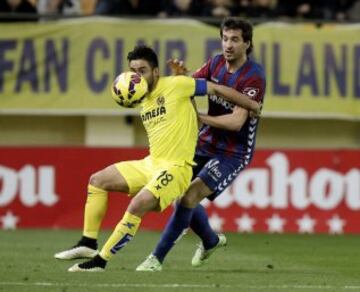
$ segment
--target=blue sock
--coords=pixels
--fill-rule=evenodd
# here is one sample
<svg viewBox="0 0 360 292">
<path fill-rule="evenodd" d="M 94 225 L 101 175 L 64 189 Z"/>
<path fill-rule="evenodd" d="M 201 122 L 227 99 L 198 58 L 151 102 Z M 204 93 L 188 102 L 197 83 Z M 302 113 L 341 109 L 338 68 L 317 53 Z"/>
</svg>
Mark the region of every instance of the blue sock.
<svg viewBox="0 0 360 292">
<path fill-rule="evenodd" d="M 179 204 L 169 220 L 162 234 L 160 241 L 157 245 L 153 253 L 161 263 L 165 260 L 164 259 L 179 237 L 185 229 L 189 228 L 189 226 L 194 209 L 184 207 Z"/>
<path fill-rule="evenodd" d="M 206 249 L 210 249 L 214 247 L 218 242 L 219 240 L 218 235 L 214 232 L 209 223 L 208 217 L 204 207 L 200 204 L 198 204 L 196 208 L 194 210 L 190 225 L 191 229 L 200 237 L 203 243 L 204 248 Z"/>
</svg>

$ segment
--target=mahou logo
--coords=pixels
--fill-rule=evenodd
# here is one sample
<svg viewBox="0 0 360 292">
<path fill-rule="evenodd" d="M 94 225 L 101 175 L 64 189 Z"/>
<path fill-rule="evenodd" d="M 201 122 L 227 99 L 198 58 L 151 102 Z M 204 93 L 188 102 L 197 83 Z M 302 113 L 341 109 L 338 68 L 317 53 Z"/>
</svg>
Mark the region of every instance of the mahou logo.
<svg viewBox="0 0 360 292">
<path fill-rule="evenodd" d="M 238 178 L 234 181 L 233 185 L 225 190 L 220 199 L 214 201 L 214 205 L 219 208 L 226 208 L 235 203 L 241 207 L 246 208 L 254 207 L 261 209 L 269 208 L 280 209 L 285 209 L 291 207 L 299 210 L 303 210 L 311 206 L 315 207 L 321 210 L 330 210 L 336 208 L 343 202 L 351 210 L 360 210 L 360 170 L 357 168 L 353 168 L 344 173 L 338 172 L 332 169 L 321 167 L 311 174 L 306 169 L 299 167 L 290 171 L 290 164 L 286 154 L 279 152 L 275 152 L 264 161 L 267 167 L 261 168 L 250 168 L 241 172 Z M 205 199 L 203 203 L 208 204 Z"/>
<path fill-rule="evenodd" d="M 41 204 L 47 206 L 51 206 L 57 203 L 59 199 L 58 195 L 55 192 L 55 170 L 53 166 L 40 166 L 36 168 L 31 165 L 25 165 L 20 170 L 16 170 L 0 165 L 0 207 L 6 206 L 12 203 L 16 198 L 18 196 L 21 203 L 27 207 L 32 207 L 38 204 Z"/>
</svg>

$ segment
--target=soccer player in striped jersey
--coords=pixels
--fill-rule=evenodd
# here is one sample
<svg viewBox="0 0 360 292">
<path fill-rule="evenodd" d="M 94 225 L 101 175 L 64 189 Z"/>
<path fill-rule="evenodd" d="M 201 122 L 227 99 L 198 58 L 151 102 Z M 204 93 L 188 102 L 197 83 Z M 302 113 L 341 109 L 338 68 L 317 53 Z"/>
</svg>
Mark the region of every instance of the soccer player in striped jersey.
<svg viewBox="0 0 360 292">
<path fill-rule="evenodd" d="M 88 194 L 85 209 L 83 234 L 80 240 L 76 245 L 69 249 L 55 254 L 55 258 L 62 259 L 91 258 L 91 260 L 76 264 L 69 268 L 70 272 L 86 271 L 84 272 L 103 271 L 108 261 L 132 239 L 138 230 L 143 216 L 150 211 L 162 211 L 183 194 L 189 186 L 191 181 L 198 130 L 197 115 L 191 101 L 193 95 L 216 94 L 258 113 L 260 108 L 258 104 L 235 90 L 225 86 L 215 84 L 206 80 L 183 76 L 160 77 L 159 72 L 157 55 L 150 47 L 142 46 L 136 48 L 128 54 L 128 58 L 130 70 L 143 76 L 148 83 L 149 91 L 141 105 L 141 117 L 149 139 L 149 156 L 141 160 L 119 162 L 109 166 L 91 176 L 88 187 Z M 109 191 L 116 191 L 129 194 L 132 198 L 123 217 L 98 254 L 97 250 L 97 240 L 101 224 L 107 209 Z"/>
<path fill-rule="evenodd" d="M 205 198 L 213 200 L 224 190 L 251 161 L 255 147 L 255 140 L 259 119 L 251 115 L 246 109 L 239 107 L 215 94 L 208 95 L 209 105 L 208 114 L 198 114 L 203 125 L 200 130 L 194 161 L 198 164 L 194 168 L 193 180 L 189 188 L 176 207 L 155 249 L 146 260 L 137 267 L 137 271 L 160 271 L 166 255 L 181 236 L 190 227 L 201 238 L 201 242 L 192 259 L 192 265 L 196 267 L 201 266 L 216 249 L 226 245 L 226 237 L 222 234 L 217 234 L 211 229 L 206 212 L 200 201 Z M 263 68 L 248 57 L 253 48 L 252 39 L 252 26 L 249 22 L 236 18 L 227 18 L 221 23 L 220 34 L 222 41 L 222 54 L 209 59 L 205 65 L 192 75 L 196 78 L 205 78 L 216 83 L 232 87 L 244 95 L 261 104 L 263 103 L 266 83 Z M 174 63 L 175 69 L 184 71 L 183 63 Z"/>
</svg>

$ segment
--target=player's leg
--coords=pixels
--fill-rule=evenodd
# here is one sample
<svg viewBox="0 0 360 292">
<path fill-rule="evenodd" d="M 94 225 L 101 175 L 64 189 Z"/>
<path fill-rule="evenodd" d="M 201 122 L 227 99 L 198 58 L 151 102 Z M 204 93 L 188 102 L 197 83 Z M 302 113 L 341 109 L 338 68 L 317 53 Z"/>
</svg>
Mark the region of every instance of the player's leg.
<svg viewBox="0 0 360 292">
<path fill-rule="evenodd" d="M 216 234 L 210 226 L 207 214 L 204 208 L 200 205 L 198 205 L 194 212 L 190 226 L 196 234 L 200 237 L 202 241 L 196 251 L 192 259 L 192 265 L 196 267 L 203 265 L 210 256 L 217 248 L 225 246 L 227 244 L 225 235 L 221 234 Z M 240 161 L 225 159 L 220 156 L 214 158 L 199 172 L 198 176 L 208 185 L 215 190 L 208 198 L 213 201 L 218 195 L 219 196 L 226 187 L 232 183 L 244 166 Z M 212 179 L 217 176 L 217 180 Z"/>
<path fill-rule="evenodd" d="M 161 193 L 161 198 L 165 198 L 161 203 L 162 209 L 169 205 L 183 194 L 189 186 L 192 174 L 192 168 L 188 165 L 183 166 L 175 166 L 169 169 L 169 171 L 165 173 L 163 171 L 157 179 L 157 187 Z M 144 262 L 137 267 L 136 271 L 159 271 L 162 269 L 161 264 L 156 257 L 151 254 Z M 176 234 L 170 234 L 171 240 L 170 238 L 171 244 L 180 236 Z M 183 216 L 178 213 L 172 216 Z M 170 229 L 169 224 L 166 230 Z M 178 221 L 174 219 L 170 222 Z M 160 245 L 164 242 L 160 241 Z M 179 229 L 183 230 L 182 229 L 179 225 Z"/>
<path fill-rule="evenodd" d="M 137 231 L 140 225 L 142 217 L 149 211 L 154 211 L 159 210 L 159 199 L 155 197 L 153 193 L 148 190 L 144 188 L 132 199 L 123 217 L 116 227 L 114 231 L 105 244 L 100 253 L 101 257 L 108 261 L 115 253 L 123 247 L 130 241 Z"/>
<path fill-rule="evenodd" d="M 135 234 L 140 224 L 142 217 L 148 212 L 152 210 L 162 211 L 183 193 L 189 185 L 192 171 L 190 166 L 166 165 L 163 167 L 151 167 L 146 172 L 152 174 L 151 178 L 144 188 L 132 199 L 123 218 L 117 226 L 112 234 L 105 244 L 99 255 L 87 262 L 71 267 L 68 271 L 96 271 L 103 270 L 107 262 L 114 254 L 128 243 Z M 130 186 L 130 194 L 133 176 L 130 179 L 127 174 L 126 179 Z"/>
<path fill-rule="evenodd" d="M 158 266 L 162 263 L 166 255 L 189 225 L 188 220 L 191 219 L 190 223 L 202 240 L 200 247 L 196 252 L 192 262 L 194 266 L 199 266 L 219 247 L 226 245 L 226 239 L 224 235 L 217 235 L 212 229 L 209 224 L 207 215 L 203 207 L 197 205 L 203 198 L 211 195 L 210 198 L 217 196 L 227 185 L 227 179 L 231 182 L 238 172 L 242 169 L 238 162 L 225 161 L 219 157 L 207 159 L 207 163 L 200 164 L 202 168 L 197 172 L 197 177 L 192 183 L 189 189 L 182 199 L 182 204 L 178 205 L 175 211 L 171 217 L 165 229 L 157 246 L 151 255 L 143 263 L 138 266 L 137 270 L 146 271 L 151 271 L 151 265 Z"/>
<path fill-rule="evenodd" d="M 137 267 L 137 271 L 148 271 L 152 269 L 146 269 L 151 265 L 146 262 L 149 261 L 156 263 L 157 260 L 161 264 L 164 260 L 167 254 L 171 249 L 179 238 L 189 227 L 193 210 L 196 206 L 203 198 L 212 193 L 212 191 L 198 178 L 194 179 L 190 186 L 181 200 L 177 205 L 173 214 L 168 222 L 166 227 L 162 234 L 161 238 L 157 246 L 152 254 L 148 259 Z"/>
<path fill-rule="evenodd" d="M 218 234 L 211 228 L 207 214 L 204 207 L 200 204 L 198 204 L 194 211 L 190 225 L 191 229 L 201 238 L 201 242 L 196 250 L 191 262 L 193 267 L 197 267 L 202 266 L 215 250 L 221 247 L 226 246 L 227 242 L 226 238 L 224 234 Z"/>
<path fill-rule="evenodd" d="M 132 199 L 122 219 L 117 225 L 115 229 L 108 239 L 98 255 L 92 259 L 83 263 L 76 264 L 69 268 L 69 272 L 88 271 L 104 271 L 108 261 L 134 237 L 140 225 L 142 217 L 149 211 L 154 211 L 159 209 L 159 200 L 148 190 L 144 188 Z"/>
<path fill-rule="evenodd" d="M 83 236 L 87 238 L 97 239 L 100 227 L 103 219 L 106 213 L 108 205 L 108 192 L 110 191 L 128 193 L 129 189 L 128 185 L 124 177 L 119 171 L 115 165 L 112 165 L 92 175 L 89 182 L 87 200 L 85 205 L 84 220 Z"/>
<path fill-rule="evenodd" d="M 214 247 L 219 241 L 218 235 L 214 232 L 209 223 L 208 217 L 205 209 L 200 203 L 194 209 L 190 224 L 191 229 L 201 238 L 204 249 L 210 249 Z M 208 159 L 207 163 L 203 165 L 201 169 L 197 171 L 197 175 L 211 190 L 216 190 L 217 186 L 217 181 L 219 174 L 219 169 L 220 161 L 215 157 Z M 211 194 L 214 195 L 214 193 Z"/>
<path fill-rule="evenodd" d="M 93 258 L 97 253 L 97 240 L 100 227 L 105 214 L 106 214 L 108 202 L 108 192 L 111 191 L 128 192 L 128 187 L 127 182 L 116 167 L 116 165 L 112 165 L 102 170 L 97 172 L 90 177 L 87 193 L 87 198 L 85 206 L 84 217 L 83 234 L 80 240 L 72 248 L 55 254 L 55 258 L 60 259 L 67 259 L 65 260 L 80 258 Z"/>
<path fill-rule="evenodd" d="M 159 271 L 163 269 L 161 265 L 166 255 L 170 250 L 175 243 L 180 239 L 185 232 L 180 235 L 175 242 L 169 235 L 172 231 L 171 227 L 176 218 L 175 219 L 176 214 L 175 209 L 167 222 L 167 223 L 159 241 L 153 252 L 137 267 L 136 271 Z M 194 160 L 196 164 L 193 168 L 193 173 L 192 180 L 198 174 L 209 159 L 209 157 L 201 155 L 195 155 Z M 159 261 L 158 256 L 162 262 Z"/>
<path fill-rule="evenodd" d="M 210 249 L 215 246 L 218 242 L 219 240 L 218 236 L 211 227 L 209 221 L 208 216 L 204 207 L 200 204 L 198 204 L 194 210 L 192 218 L 191 217 L 190 227 L 200 238 L 202 241 L 203 245 L 205 249 Z"/>
</svg>

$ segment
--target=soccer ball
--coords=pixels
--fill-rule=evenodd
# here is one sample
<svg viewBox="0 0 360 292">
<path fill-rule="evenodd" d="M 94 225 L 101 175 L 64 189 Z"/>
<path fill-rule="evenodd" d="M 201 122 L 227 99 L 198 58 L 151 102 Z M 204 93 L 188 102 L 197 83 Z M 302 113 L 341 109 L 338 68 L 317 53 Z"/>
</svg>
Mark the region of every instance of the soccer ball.
<svg viewBox="0 0 360 292">
<path fill-rule="evenodd" d="M 148 85 L 145 79 L 140 75 L 136 73 L 132 72 L 125 72 L 117 76 L 113 83 L 111 90 L 113 99 L 122 107 L 131 108 L 135 107 L 140 104 L 145 97 L 148 92 Z"/>
</svg>

